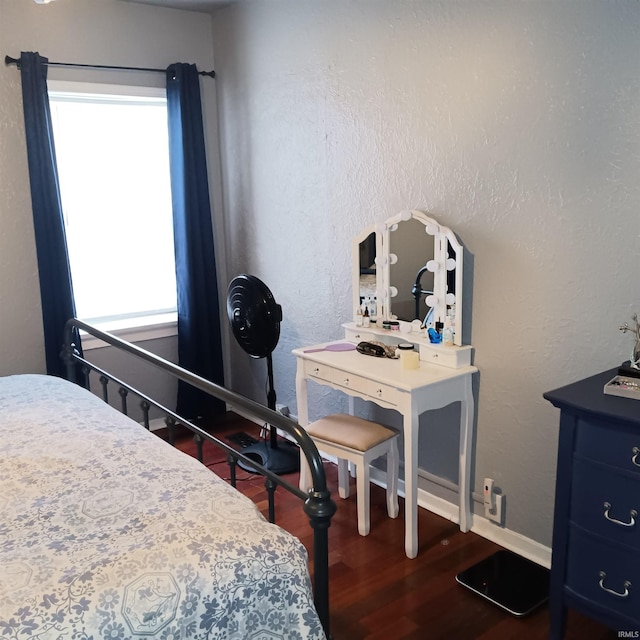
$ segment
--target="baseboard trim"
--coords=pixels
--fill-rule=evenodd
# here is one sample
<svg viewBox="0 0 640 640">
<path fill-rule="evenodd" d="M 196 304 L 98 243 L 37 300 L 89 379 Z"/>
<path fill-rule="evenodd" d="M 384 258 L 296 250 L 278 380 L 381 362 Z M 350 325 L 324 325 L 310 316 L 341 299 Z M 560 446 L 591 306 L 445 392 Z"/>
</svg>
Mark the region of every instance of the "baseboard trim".
<svg viewBox="0 0 640 640">
<path fill-rule="evenodd" d="M 153 432 L 166 428 L 165 418 L 154 418 L 149 421 L 149 430 Z"/>
<path fill-rule="evenodd" d="M 472 514 L 472 532 L 540 565 L 550 569 L 551 563 L 551 548 L 543 545 L 534 540 L 514 531 L 499 526 L 478 514 Z M 423 489 L 418 488 L 418 505 L 452 522 L 459 523 L 459 509 L 457 505 L 429 493 Z M 371 481 L 386 489 L 386 473 L 379 469 L 372 467 L 370 475 Z M 400 479 L 398 491 L 399 495 L 404 497 L 404 481 Z"/>
<path fill-rule="evenodd" d="M 532 539 L 514 531 L 498 526 L 484 517 L 474 514 L 473 517 L 471 531 L 515 553 L 549 569 L 551 566 L 551 556 L 552 552 L 551 548 L 541 544 Z"/>
</svg>

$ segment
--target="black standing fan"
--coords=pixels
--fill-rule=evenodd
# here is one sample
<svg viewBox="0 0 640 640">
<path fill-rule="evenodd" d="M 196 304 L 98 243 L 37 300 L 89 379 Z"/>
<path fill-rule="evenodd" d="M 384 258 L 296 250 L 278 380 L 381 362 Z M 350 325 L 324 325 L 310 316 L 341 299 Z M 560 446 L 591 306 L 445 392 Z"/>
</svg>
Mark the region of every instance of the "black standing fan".
<svg viewBox="0 0 640 640">
<path fill-rule="evenodd" d="M 276 396 L 273 379 L 272 353 L 278 342 L 282 317 L 282 309 L 264 283 L 255 276 L 243 274 L 233 279 L 229 285 L 227 295 L 227 312 L 233 333 L 240 346 L 253 358 L 266 358 L 268 378 L 267 407 L 276 411 Z M 268 442 L 259 442 L 248 446 L 242 450 L 243 454 L 278 475 L 299 471 L 299 455 L 296 447 L 286 441 L 279 446 L 276 428 L 270 424 L 270 437 Z M 255 471 L 240 460 L 239 465 L 247 471 Z"/>
</svg>

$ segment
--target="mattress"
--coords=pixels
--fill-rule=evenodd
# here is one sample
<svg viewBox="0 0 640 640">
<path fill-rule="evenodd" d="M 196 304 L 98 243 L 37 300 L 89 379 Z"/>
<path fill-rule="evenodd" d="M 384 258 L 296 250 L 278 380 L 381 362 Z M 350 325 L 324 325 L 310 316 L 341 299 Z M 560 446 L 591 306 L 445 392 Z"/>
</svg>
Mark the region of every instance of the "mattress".
<svg viewBox="0 0 640 640">
<path fill-rule="evenodd" d="M 81 387 L 58 378 L 36 375 L 0 377 L 0 638 L 144 638 L 241 638 L 325 638 L 313 602 L 305 549 L 298 539 L 265 520 L 252 502 L 196 460 L 175 449 Z"/>
</svg>

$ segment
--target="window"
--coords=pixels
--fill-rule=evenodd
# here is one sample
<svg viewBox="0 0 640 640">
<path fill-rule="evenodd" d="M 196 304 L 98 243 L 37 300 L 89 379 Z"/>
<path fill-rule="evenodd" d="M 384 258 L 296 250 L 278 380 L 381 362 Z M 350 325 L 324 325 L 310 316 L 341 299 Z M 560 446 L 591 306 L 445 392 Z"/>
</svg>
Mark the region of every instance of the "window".
<svg viewBox="0 0 640 640">
<path fill-rule="evenodd" d="M 164 89 L 103 86 L 48 82 L 62 203 L 77 316 L 86 321 L 110 329 L 152 324 L 168 318 L 175 322 L 176 306 L 176 289 L 169 162 L 166 96 Z"/>
</svg>

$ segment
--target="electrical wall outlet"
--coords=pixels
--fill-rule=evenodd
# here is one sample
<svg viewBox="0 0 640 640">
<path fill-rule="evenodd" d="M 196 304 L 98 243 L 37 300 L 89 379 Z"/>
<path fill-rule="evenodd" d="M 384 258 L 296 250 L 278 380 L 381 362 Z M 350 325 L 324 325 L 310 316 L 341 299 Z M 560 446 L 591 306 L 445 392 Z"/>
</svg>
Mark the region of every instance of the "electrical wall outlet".
<svg viewBox="0 0 640 640">
<path fill-rule="evenodd" d="M 502 524 L 504 502 L 505 496 L 501 493 L 496 493 L 494 485 L 494 480 L 490 478 L 485 478 L 483 488 L 483 499 L 485 510 L 485 517 L 490 520 L 497 523 Z"/>
</svg>

